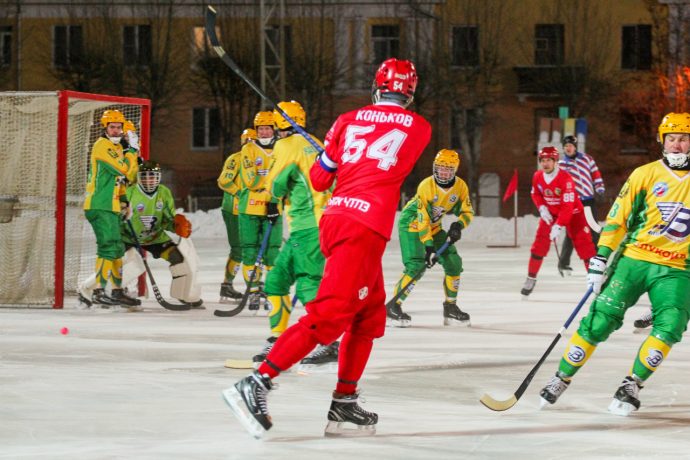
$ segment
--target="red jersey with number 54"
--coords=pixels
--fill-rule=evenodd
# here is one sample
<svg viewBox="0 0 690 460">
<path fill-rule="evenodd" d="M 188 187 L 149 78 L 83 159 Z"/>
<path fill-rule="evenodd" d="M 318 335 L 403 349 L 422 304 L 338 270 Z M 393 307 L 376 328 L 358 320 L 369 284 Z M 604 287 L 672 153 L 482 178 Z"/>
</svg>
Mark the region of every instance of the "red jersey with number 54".
<svg viewBox="0 0 690 460">
<path fill-rule="evenodd" d="M 325 137 L 325 152 L 311 168 L 310 177 L 316 190 L 326 190 L 336 179 L 336 186 L 324 214 L 343 214 L 360 222 L 389 240 L 400 196 L 400 188 L 430 140 L 431 126 L 423 117 L 396 104 L 380 102 L 340 115 Z"/>
<path fill-rule="evenodd" d="M 582 212 L 583 206 L 575 190 L 574 180 L 565 170 L 558 169 L 557 174 L 551 178 L 546 177 L 543 170 L 536 171 L 533 177 L 531 193 L 531 198 L 539 210 L 540 205 L 545 205 L 555 220 L 555 224 L 565 226 L 570 222 L 572 215 Z"/>
</svg>

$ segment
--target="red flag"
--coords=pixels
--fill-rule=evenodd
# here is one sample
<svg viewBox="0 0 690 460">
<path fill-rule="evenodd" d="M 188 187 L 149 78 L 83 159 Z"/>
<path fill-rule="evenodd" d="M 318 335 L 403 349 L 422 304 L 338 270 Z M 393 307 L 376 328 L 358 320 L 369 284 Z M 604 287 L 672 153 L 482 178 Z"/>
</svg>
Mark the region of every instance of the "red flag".
<svg viewBox="0 0 690 460">
<path fill-rule="evenodd" d="M 518 183 L 518 172 L 516 168 L 512 177 L 506 188 L 502 201 L 504 202 L 508 199 L 516 192 Z"/>
</svg>

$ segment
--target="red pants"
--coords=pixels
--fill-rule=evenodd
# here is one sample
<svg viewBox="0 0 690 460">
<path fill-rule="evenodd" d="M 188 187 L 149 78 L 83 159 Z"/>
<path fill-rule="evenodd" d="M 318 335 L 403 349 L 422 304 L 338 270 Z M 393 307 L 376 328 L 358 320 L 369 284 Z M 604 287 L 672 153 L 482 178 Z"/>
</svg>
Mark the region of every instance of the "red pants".
<svg viewBox="0 0 690 460">
<path fill-rule="evenodd" d="M 386 319 L 384 286 L 382 268 L 382 258 L 387 242 L 384 237 L 356 221 L 341 215 L 325 215 L 320 222 L 320 238 L 321 248 L 326 260 L 323 277 L 315 299 L 306 304 L 307 314 L 300 319 L 300 323 L 308 328 L 320 344 L 330 344 L 346 331 L 358 336 L 374 339 L 384 335 Z"/>
<path fill-rule="evenodd" d="M 581 259 L 585 261 L 597 254 L 596 250 L 592 242 L 591 231 L 587 223 L 583 212 L 574 213 L 566 229 L 567 235 L 571 238 L 574 248 Z M 539 219 L 539 224 L 531 250 L 532 254 L 543 257 L 547 255 L 552 243 L 549 237 L 551 228 L 543 219 Z"/>
</svg>

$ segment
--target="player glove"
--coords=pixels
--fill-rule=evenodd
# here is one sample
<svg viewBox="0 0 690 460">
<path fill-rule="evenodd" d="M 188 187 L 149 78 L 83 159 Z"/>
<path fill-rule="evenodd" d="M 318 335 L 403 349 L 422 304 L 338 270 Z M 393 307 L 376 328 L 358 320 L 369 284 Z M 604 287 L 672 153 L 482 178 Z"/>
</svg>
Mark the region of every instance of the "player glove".
<svg viewBox="0 0 690 460">
<path fill-rule="evenodd" d="M 128 131 L 127 134 L 128 138 L 128 142 L 131 148 L 135 150 L 139 151 L 139 139 L 137 133 L 134 131 Z"/>
<path fill-rule="evenodd" d="M 561 225 L 555 224 L 551 227 L 550 234 L 550 239 L 552 240 L 556 240 L 559 236 L 563 227 Z"/>
<path fill-rule="evenodd" d="M 600 256 L 595 256 L 590 259 L 589 264 L 587 278 L 587 282 L 588 286 L 591 286 L 592 290 L 595 294 L 599 294 L 602 286 L 605 281 L 605 272 L 607 265 L 607 258 Z"/>
<path fill-rule="evenodd" d="M 278 203 L 270 202 L 269 202 L 267 206 L 267 217 L 269 221 L 272 225 L 275 225 L 280 215 L 278 207 Z"/>
<path fill-rule="evenodd" d="M 447 233 L 447 235 L 450 244 L 453 244 L 461 239 L 461 235 L 462 227 L 460 223 L 456 221 L 451 224 Z"/>
<path fill-rule="evenodd" d="M 425 246 L 425 264 L 427 268 L 429 268 L 433 267 L 436 263 L 438 259 L 438 257 L 437 257 L 433 246 Z"/>
<path fill-rule="evenodd" d="M 174 217 L 174 230 L 176 234 L 182 237 L 186 238 L 190 236 L 192 232 L 192 227 L 189 221 L 184 215 L 180 214 L 176 214 Z"/>
<path fill-rule="evenodd" d="M 553 218 L 547 207 L 545 205 L 541 205 L 539 208 L 539 212 L 542 220 L 544 220 L 546 224 L 551 225 L 553 222 Z"/>
<path fill-rule="evenodd" d="M 121 209 L 120 212 L 120 216 L 123 221 L 126 221 L 131 219 L 132 215 L 132 209 L 128 202 L 121 201 L 120 204 Z"/>
</svg>

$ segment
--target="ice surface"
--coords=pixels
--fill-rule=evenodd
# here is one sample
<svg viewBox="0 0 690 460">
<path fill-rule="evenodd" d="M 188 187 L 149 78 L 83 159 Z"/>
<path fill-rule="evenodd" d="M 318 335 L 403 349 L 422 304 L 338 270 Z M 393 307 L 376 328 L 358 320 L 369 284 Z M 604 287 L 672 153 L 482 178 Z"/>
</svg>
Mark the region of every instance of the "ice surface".
<svg viewBox="0 0 690 460">
<path fill-rule="evenodd" d="M 247 358 L 260 350 L 269 331 L 267 318 L 246 315 L 233 318 L 214 318 L 212 306 L 205 311 L 171 312 L 163 310 L 152 298 L 145 301 L 143 313 L 76 310 L 74 298 L 65 310 L 0 309 L 0 459 L 218 459 L 223 458 L 370 459 L 523 459 L 685 458 L 690 447 L 689 355 L 685 343 L 678 344 L 662 367 L 641 392 L 642 408 L 627 418 L 610 415 L 606 409 L 622 378 L 626 375 L 644 335 L 633 333 L 632 321 L 648 309 L 647 297 L 629 311 L 624 326 L 599 348 L 557 404 L 540 411 L 538 392 L 555 370 L 575 321 L 516 406 L 502 414 L 489 411 L 477 401 L 486 391 L 499 400 L 510 396 L 537 361 L 585 291 L 584 267 L 573 259 L 574 276 L 561 279 L 552 253 L 545 260 L 535 290 L 526 302 L 519 293 L 524 277 L 536 218 L 520 219 L 520 248 L 486 248 L 486 244 L 512 244 L 513 223 L 503 219 L 476 219 L 458 244 L 464 267 L 459 305 L 472 316 L 472 328 L 442 326 L 442 270 L 437 266 L 427 273 L 403 307 L 412 317 L 411 329 L 387 328 L 385 337 L 377 341 L 361 386 L 368 410 L 378 412 L 380 420 L 376 437 L 355 439 L 323 438 L 323 431 L 336 375 L 286 373 L 276 380 L 281 385 L 268 400 L 275 427 L 259 442 L 242 429 L 222 400 L 220 392 L 247 373 L 222 367 L 226 358 Z M 213 213 L 192 215 L 197 231 L 194 240 L 202 262 L 203 295 L 207 302 L 217 301 L 227 250 L 222 224 Z M 399 245 L 394 238 L 385 255 L 384 268 L 389 296 L 401 269 Z M 164 262 L 150 261 L 164 296 L 168 294 L 170 278 Z M 60 335 L 61 327 L 69 327 L 69 335 Z M 305 311 L 298 307 L 295 318 Z"/>
</svg>

